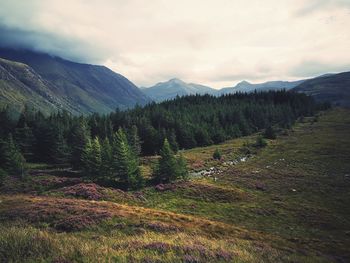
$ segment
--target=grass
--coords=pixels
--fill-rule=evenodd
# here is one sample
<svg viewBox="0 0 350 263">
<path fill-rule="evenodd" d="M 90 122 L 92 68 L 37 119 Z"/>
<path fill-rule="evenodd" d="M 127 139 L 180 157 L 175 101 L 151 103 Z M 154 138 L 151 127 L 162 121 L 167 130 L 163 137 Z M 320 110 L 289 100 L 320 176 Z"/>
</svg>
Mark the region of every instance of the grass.
<svg viewBox="0 0 350 263">
<path fill-rule="evenodd" d="M 195 177 L 188 182 L 179 182 L 158 188 L 149 187 L 137 192 L 125 192 L 101 187 L 70 176 L 66 177 L 40 165 L 32 167 L 33 171 L 27 180 L 9 179 L 1 189 L 0 202 L 0 219 L 3 224 L 0 228 L 0 262 L 150 262 L 346 262 L 350 260 L 350 206 L 350 110 L 334 109 L 320 115 L 315 123 L 313 118 L 306 118 L 287 133 L 279 134 L 277 140 L 268 140 L 268 146 L 260 149 L 249 146 L 255 142 L 257 135 L 232 140 L 219 145 L 188 150 L 182 152 L 190 164 L 191 172 L 215 167 L 220 172 L 210 176 Z M 142 161 L 142 170 L 146 176 L 150 176 L 150 167 L 157 157 L 149 157 Z M 247 161 L 234 164 L 229 162 L 246 155 L 247 144 L 251 153 Z M 222 160 L 213 160 L 212 155 L 217 147 L 222 153 Z"/>
</svg>

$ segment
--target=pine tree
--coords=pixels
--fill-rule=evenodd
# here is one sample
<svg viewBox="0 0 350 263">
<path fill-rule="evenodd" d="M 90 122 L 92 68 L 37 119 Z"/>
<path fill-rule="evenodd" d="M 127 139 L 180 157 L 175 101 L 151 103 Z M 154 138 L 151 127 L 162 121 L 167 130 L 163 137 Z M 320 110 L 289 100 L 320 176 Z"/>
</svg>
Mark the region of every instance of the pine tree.
<svg viewBox="0 0 350 263">
<path fill-rule="evenodd" d="M 33 150 L 35 143 L 35 138 L 33 134 L 32 129 L 28 126 L 26 122 L 25 121 L 23 127 L 19 127 L 15 129 L 15 139 L 22 153 L 26 160 L 31 161 L 33 161 Z"/>
<path fill-rule="evenodd" d="M 171 130 L 169 135 L 168 138 L 169 143 L 171 147 L 175 154 L 178 152 L 179 148 L 179 146 L 176 139 L 176 135 L 174 130 Z"/>
<path fill-rule="evenodd" d="M 82 154 L 90 136 L 89 132 L 87 128 L 87 124 L 83 121 L 80 121 L 73 126 L 70 134 L 71 134 L 69 143 L 71 147 L 71 162 L 72 166 L 76 169 L 80 169 L 82 164 L 81 159 L 82 161 Z"/>
<path fill-rule="evenodd" d="M 161 156 L 157 166 L 155 169 L 155 178 L 157 182 L 162 183 L 167 183 L 176 180 L 178 176 L 177 161 L 167 139 L 165 139 L 163 145 L 163 146 L 160 152 L 160 156 Z"/>
<path fill-rule="evenodd" d="M 98 179 L 101 175 L 101 166 L 102 162 L 101 153 L 101 146 L 98 137 L 95 137 L 92 141 L 89 139 L 83 151 L 82 158 L 83 166 L 84 170 L 90 178 L 94 179 Z"/>
<path fill-rule="evenodd" d="M 128 137 L 130 146 L 132 150 L 135 154 L 135 155 L 139 156 L 141 152 L 141 141 L 139 137 L 138 132 L 137 126 L 133 125 L 130 130 L 129 136 Z"/>
<path fill-rule="evenodd" d="M 124 185 L 128 189 L 136 189 L 143 186 L 143 181 L 143 177 L 142 177 L 138 163 L 138 159 L 133 150 L 131 150 L 126 136 L 123 130 L 120 128 L 115 135 L 115 143 L 113 151 L 114 155 L 115 168 L 117 177 L 122 185 Z"/>
<path fill-rule="evenodd" d="M 0 167 L 1 167 L 8 173 L 12 175 L 18 175 L 23 176 L 25 172 L 25 160 L 16 144 L 14 142 L 13 138 L 11 134 L 9 134 L 7 139 L 6 140 L 1 142 L 0 147 Z"/>
<path fill-rule="evenodd" d="M 187 180 L 189 175 L 187 167 L 187 163 L 186 160 L 182 154 L 180 152 L 180 155 L 177 160 L 178 172 L 177 170 L 178 176 L 178 177 L 184 180 Z"/>
<path fill-rule="evenodd" d="M 102 177 L 106 180 L 111 180 L 111 179 L 113 172 L 113 154 L 111 145 L 109 139 L 106 137 L 102 143 L 101 148 L 101 160 L 102 162 L 101 167 L 101 171 Z"/>
</svg>

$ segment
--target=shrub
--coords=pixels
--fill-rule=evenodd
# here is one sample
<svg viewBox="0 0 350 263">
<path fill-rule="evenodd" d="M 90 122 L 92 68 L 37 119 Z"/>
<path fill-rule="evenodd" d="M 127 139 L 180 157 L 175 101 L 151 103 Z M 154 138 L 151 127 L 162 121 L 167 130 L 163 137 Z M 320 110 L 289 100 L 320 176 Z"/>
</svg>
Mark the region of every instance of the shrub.
<svg viewBox="0 0 350 263">
<path fill-rule="evenodd" d="M 267 142 L 266 141 L 262 136 L 258 136 L 256 140 L 255 146 L 259 148 L 262 148 L 267 146 Z"/>
<path fill-rule="evenodd" d="M 222 156 L 222 155 L 219 149 L 217 147 L 213 154 L 213 159 L 218 160 L 220 160 Z"/>
</svg>

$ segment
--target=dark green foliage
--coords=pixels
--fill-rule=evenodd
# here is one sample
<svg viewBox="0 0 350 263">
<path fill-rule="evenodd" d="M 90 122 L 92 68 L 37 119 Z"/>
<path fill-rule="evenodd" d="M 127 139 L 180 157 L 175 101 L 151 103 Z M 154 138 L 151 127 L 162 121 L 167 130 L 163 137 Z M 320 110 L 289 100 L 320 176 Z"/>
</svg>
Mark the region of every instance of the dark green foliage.
<svg viewBox="0 0 350 263">
<path fill-rule="evenodd" d="M 111 181 L 112 179 L 114 170 L 113 169 L 113 154 L 112 147 L 108 138 L 106 137 L 102 143 L 101 148 L 101 173 L 104 180 Z"/>
<path fill-rule="evenodd" d="M 0 167 L 8 173 L 8 174 L 13 175 L 17 175 L 23 176 L 25 172 L 25 160 L 19 149 L 16 144 L 15 144 L 11 134 L 9 134 L 6 140 L 0 141 Z"/>
<path fill-rule="evenodd" d="M 180 155 L 177 159 L 177 163 L 178 167 L 177 166 L 178 172 L 178 178 L 185 180 L 187 180 L 189 176 L 188 168 L 187 167 L 187 163 L 185 159 L 181 153 Z"/>
<path fill-rule="evenodd" d="M 222 155 L 219 149 L 217 147 L 213 154 L 213 159 L 218 160 L 220 160 L 222 156 Z"/>
<path fill-rule="evenodd" d="M 138 130 L 136 125 L 133 125 L 130 130 L 129 134 L 128 135 L 128 139 L 131 149 L 137 157 L 138 156 L 141 154 L 141 142 L 138 134 Z"/>
<path fill-rule="evenodd" d="M 144 183 L 139 166 L 137 155 L 135 153 L 131 148 L 128 143 L 127 137 L 122 129 L 119 129 L 115 135 L 115 141 L 113 149 L 113 153 L 116 177 L 123 186 L 128 189 L 136 189 L 142 187 Z"/>
<path fill-rule="evenodd" d="M 178 179 L 186 179 L 188 176 L 187 165 L 185 159 L 181 154 L 179 158 L 176 158 L 173 152 L 167 139 L 165 139 L 162 148 L 160 152 L 160 159 L 154 171 L 155 178 L 156 182 L 161 183 L 168 183 L 174 181 Z"/>
<path fill-rule="evenodd" d="M 269 127 L 265 129 L 264 136 L 267 139 L 276 139 L 276 133 L 272 126 L 269 126 Z"/>
<path fill-rule="evenodd" d="M 85 146 L 88 142 L 90 136 L 88 128 L 84 120 L 82 120 L 78 122 L 71 128 L 69 142 L 71 149 L 72 154 L 71 163 L 74 168 L 79 169 L 82 165 L 82 156 Z"/>
<path fill-rule="evenodd" d="M 146 106 L 123 111 L 118 110 L 107 115 L 93 114 L 89 116 L 75 117 L 66 112 L 60 112 L 47 117 L 39 112 L 35 112 L 26 107 L 20 115 L 18 121 L 11 120 L 8 108 L 0 110 L 0 139 L 6 139 L 9 133 L 14 134 L 15 142 L 20 148 L 23 155 L 31 161 L 63 164 L 70 163 L 74 169 L 80 170 L 83 166 L 82 157 L 83 151 L 90 137 L 99 139 L 99 143 L 103 144 L 101 148 L 101 171 L 98 177 L 116 180 L 115 160 L 111 161 L 111 150 L 115 154 L 115 148 L 114 127 L 122 127 L 127 133 L 127 144 L 136 159 L 139 154 L 150 155 L 159 153 L 166 137 L 171 149 L 175 154 L 179 149 L 183 149 L 220 143 L 228 139 L 250 134 L 265 129 L 267 133 L 272 126 L 288 128 L 301 116 L 311 116 L 320 106 L 315 104 L 312 99 L 303 94 L 281 91 L 272 91 L 263 93 L 237 94 L 216 97 L 208 95 L 201 96 L 197 95 L 178 98 L 158 104 L 152 103 Z"/>
<path fill-rule="evenodd" d="M 177 161 L 173 152 L 167 139 L 165 139 L 160 154 L 161 157 L 157 166 L 155 170 L 155 178 L 157 182 L 162 183 L 167 183 L 173 181 L 177 179 Z"/>
<path fill-rule="evenodd" d="M 84 171 L 88 177 L 92 178 L 92 179 L 101 177 L 102 166 L 101 147 L 98 137 L 96 137 L 92 140 L 88 139 L 88 141 L 86 144 L 82 154 L 82 166 Z"/>
<path fill-rule="evenodd" d="M 266 141 L 262 136 L 258 136 L 256 140 L 255 146 L 259 148 L 262 148 L 267 146 L 267 142 Z"/>
</svg>

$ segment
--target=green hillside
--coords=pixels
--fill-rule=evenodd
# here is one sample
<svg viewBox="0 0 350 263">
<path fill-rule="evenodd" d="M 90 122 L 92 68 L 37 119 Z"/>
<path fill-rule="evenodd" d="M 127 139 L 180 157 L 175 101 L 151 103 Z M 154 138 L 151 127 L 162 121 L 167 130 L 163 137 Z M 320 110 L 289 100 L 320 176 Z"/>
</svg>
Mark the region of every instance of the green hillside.
<svg viewBox="0 0 350 263">
<path fill-rule="evenodd" d="M 7 104 L 12 105 L 13 103 L 28 104 L 33 104 L 33 106 L 46 112 L 52 109 L 64 109 L 74 114 L 93 113 L 93 112 L 106 113 L 110 112 L 118 108 L 125 109 L 133 106 L 137 104 L 142 105 L 150 101 L 133 83 L 121 75 L 116 73 L 105 67 L 86 64 L 77 63 L 65 60 L 45 54 L 22 50 L 0 49 L 0 58 L 4 58 L 2 61 L 3 67 L 6 58 L 8 66 L 1 70 L 11 70 L 11 72 L 5 72 L 1 73 L 1 90 L 6 90 L 7 95 L 2 98 L 2 104 Z M 19 101 L 12 99 L 19 96 L 23 98 Z M 14 63 L 10 64 L 9 60 L 13 62 L 17 61 L 24 64 Z M 46 106 L 42 104 L 54 104 L 50 107 Z M 29 91 L 33 96 L 27 96 Z M 45 100 L 40 104 L 38 100 Z M 15 68 L 8 65 L 17 65 Z M 5 77 L 10 74 L 11 78 Z M 26 88 L 22 87 L 26 84 Z"/>
<path fill-rule="evenodd" d="M 348 205 L 350 201 L 349 189 L 350 151 L 350 115 L 348 110 L 334 109 L 309 118 L 304 118 L 290 130 L 279 133 L 276 140 L 268 140 L 268 147 L 258 149 L 253 146 L 258 134 L 228 141 L 219 145 L 192 149 L 183 152 L 191 168 L 191 179 L 155 187 L 151 185 L 140 191 L 124 191 L 100 186 L 84 180 L 72 171 L 43 165 L 32 165 L 30 175 L 24 180 L 17 177 L 10 177 L 1 188 L 0 205 L 0 258 L 8 262 L 219 262 L 346 262 L 350 260 L 349 247 L 350 211 Z M 148 176 L 148 172 L 156 157 L 145 157 L 142 162 L 144 176 Z M 218 148 L 222 153 L 222 160 L 212 160 L 212 153 Z M 247 146 L 250 150 L 247 156 Z"/>
</svg>

